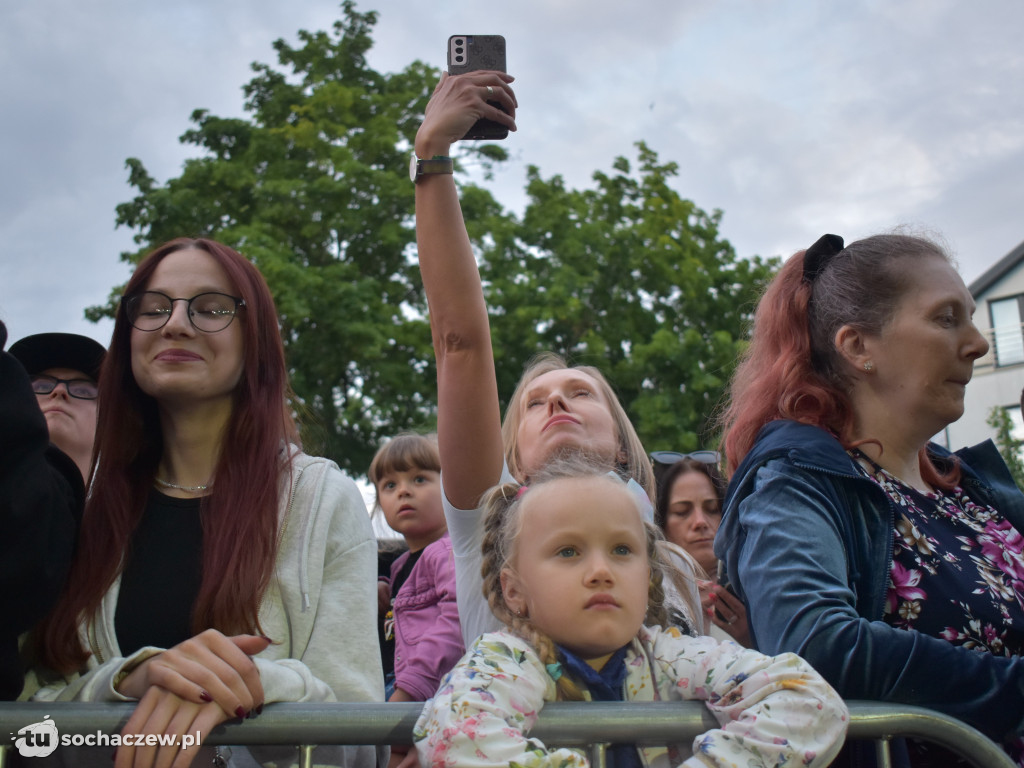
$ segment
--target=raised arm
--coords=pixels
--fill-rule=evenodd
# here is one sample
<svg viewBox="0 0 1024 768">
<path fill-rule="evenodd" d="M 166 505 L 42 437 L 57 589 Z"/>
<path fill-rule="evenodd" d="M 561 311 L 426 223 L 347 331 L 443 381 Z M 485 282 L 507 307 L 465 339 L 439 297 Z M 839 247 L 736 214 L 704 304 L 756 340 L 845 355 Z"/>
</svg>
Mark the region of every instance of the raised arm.
<svg viewBox="0 0 1024 768">
<path fill-rule="evenodd" d="M 482 493 L 500 480 L 503 456 L 498 395 L 487 313 L 477 265 L 464 222 L 453 176 L 439 173 L 421 178 L 416 187 L 416 229 L 420 268 L 428 302 L 438 378 L 438 440 L 447 498 L 456 508 L 474 509 Z M 418 157 L 448 156 L 453 142 L 459 139 L 478 118 L 487 117 L 515 129 L 515 97 L 509 85 L 513 78 L 503 73 L 482 71 L 456 76 L 443 75 L 426 109 L 425 117 L 416 137 L 415 150 Z M 507 114 L 486 102 L 490 100 L 504 104 Z"/>
</svg>

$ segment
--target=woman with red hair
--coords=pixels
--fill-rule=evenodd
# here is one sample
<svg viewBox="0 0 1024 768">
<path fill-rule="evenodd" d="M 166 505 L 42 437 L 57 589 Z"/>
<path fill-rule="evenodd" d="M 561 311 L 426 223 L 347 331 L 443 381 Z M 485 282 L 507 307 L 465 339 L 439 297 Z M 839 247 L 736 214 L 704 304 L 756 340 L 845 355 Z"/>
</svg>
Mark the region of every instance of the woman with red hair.
<svg viewBox="0 0 1024 768">
<path fill-rule="evenodd" d="M 376 545 L 361 494 L 332 461 L 303 455 L 287 401 L 289 386 L 271 291 L 256 268 L 236 251 L 214 241 L 178 239 L 161 246 L 143 260 L 126 286 L 102 374 L 92 489 L 86 505 L 77 552 L 63 597 L 41 629 L 38 646 L 44 668 L 63 676 L 34 695 L 43 700 L 138 700 L 123 733 L 207 733 L 221 721 L 257 715 L 265 704 L 277 701 L 383 701 L 383 682 L 374 629 Z M 188 766 L 200 750 L 122 746 L 116 752 L 117 768 L 152 764 Z M 359 748 L 317 762 L 374 762 L 374 750 Z M 278 764 L 296 759 L 277 749 L 271 759 Z"/>
<path fill-rule="evenodd" d="M 1024 566 L 1020 542 L 1024 524 L 1024 500 L 991 442 L 952 454 L 929 441 L 963 413 L 965 387 L 989 345 L 972 321 L 976 303 L 942 249 L 926 239 L 901 235 L 875 236 L 846 245 L 837 235 L 827 235 L 785 264 L 759 303 L 748 354 L 736 372 L 724 424 L 724 446 L 731 479 L 715 547 L 734 589 L 746 604 L 752 640 L 763 653 L 795 652 L 809 660 L 846 699 L 868 699 L 929 707 L 962 719 L 1002 742 L 1020 760 L 1019 737 L 1024 729 Z M 949 759 L 912 742 L 912 765 L 952 765 Z"/>
</svg>

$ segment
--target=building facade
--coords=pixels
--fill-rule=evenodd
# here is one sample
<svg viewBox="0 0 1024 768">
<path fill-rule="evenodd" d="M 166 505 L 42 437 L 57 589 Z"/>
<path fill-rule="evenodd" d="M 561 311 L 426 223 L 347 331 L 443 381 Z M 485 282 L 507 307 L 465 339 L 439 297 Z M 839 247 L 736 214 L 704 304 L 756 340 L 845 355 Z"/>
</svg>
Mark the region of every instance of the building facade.
<svg viewBox="0 0 1024 768">
<path fill-rule="evenodd" d="M 987 423 L 993 407 L 1001 407 L 1009 413 L 1015 426 L 1015 437 L 1024 438 L 1024 423 L 1021 412 L 1021 398 L 1024 387 L 1024 241 L 968 287 L 977 305 L 974 321 L 986 336 L 990 345 L 989 354 L 975 362 L 974 375 L 966 390 L 965 411 L 962 418 L 948 427 L 936 440 L 954 450 L 995 437 L 995 429 Z"/>
</svg>

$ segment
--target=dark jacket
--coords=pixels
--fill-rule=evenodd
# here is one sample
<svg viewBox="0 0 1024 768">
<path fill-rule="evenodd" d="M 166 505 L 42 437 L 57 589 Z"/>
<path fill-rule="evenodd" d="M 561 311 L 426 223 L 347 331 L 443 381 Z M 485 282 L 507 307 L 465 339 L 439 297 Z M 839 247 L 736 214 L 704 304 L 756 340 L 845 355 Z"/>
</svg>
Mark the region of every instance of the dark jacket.
<svg viewBox="0 0 1024 768">
<path fill-rule="evenodd" d="M 18 637 L 46 615 L 60 593 L 73 553 L 84 502 L 84 486 L 79 469 L 71 459 L 49 442 L 47 425 L 23 366 L 7 352 L 0 352 L 0 700 L 14 700 L 22 690 L 23 669 L 18 650 Z M 5 339 L 6 332 L 0 323 L 0 332 Z"/>
<path fill-rule="evenodd" d="M 792 650 L 806 659 L 847 699 L 867 699 L 928 707 L 964 720 L 997 740 L 1021 731 L 1024 714 L 1024 657 L 1002 657 L 954 646 L 942 639 L 890 626 L 882 621 L 893 551 L 894 507 L 885 493 L 861 473 L 838 441 L 823 429 L 790 421 L 775 421 L 762 429 L 753 448 L 731 478 L 715 549 L 734 588 L 747 605 L 751 633 L 758 649 L 770 655 Z M 958 452 L 963 473 L 961 485 L 973 500 L 996 508 L 1020 531 L 1024 531 L 1024 499 L 991 441 Z M 940 463 L 949 461 L 949 453 L 938 446 L 928 446 Z"/>
</svg>

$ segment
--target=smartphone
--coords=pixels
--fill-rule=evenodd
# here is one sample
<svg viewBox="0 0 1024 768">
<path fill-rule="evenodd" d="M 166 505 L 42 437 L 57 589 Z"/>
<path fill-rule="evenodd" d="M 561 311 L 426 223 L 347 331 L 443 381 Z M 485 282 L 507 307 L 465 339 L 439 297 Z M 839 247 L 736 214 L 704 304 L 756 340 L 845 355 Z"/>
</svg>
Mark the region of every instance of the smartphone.
<svg viewBox="0 0 1024 768">
<path fill-rule="evenodd" d="M 720 562 L 718 571 L 719 579 L 719 583 L 734 597 L 739 600 L 738 596 L 730 583 L 726 579 L 726 575 L 724 571 L 723 563 Z M 714 611 L 719 620 L 726 622 L 728 621 L 720 611 L 715 606 Z"/>
<path fill-rule="evenodd" d="M 447 64 L 449 74 L 456 75 L 479 70 L 494 70 L 506 72 L 506 50 L 504 37 L 500 35 L 452 35 L 448 40 Z M 466 140 L 496 140 L 505 139 L 509 132 L 507 127 L 491 120 L 482 118 L 476 122 L 462 138 Z M 488 102 L 504 111 L 504 107 L 499 102 Z"/>
</svg>

